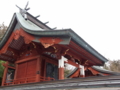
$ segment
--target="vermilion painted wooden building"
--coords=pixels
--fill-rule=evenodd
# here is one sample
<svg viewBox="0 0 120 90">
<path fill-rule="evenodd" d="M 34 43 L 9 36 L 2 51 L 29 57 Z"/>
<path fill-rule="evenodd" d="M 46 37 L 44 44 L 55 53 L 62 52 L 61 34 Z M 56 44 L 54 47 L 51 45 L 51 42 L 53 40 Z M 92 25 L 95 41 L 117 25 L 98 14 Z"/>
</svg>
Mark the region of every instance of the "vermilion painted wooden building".
<svg viewBox="0 0 120 90">
<path fill-rule="evenodd" d="M 0 43 L 0 59 L 6 61 L 8 61 L 4 64 L 5 68 L 2 82 L 2 86 L 8 85 L 21 84 L 34 82 L 38 82 L 56 80 L 60 80 L 64 79 L 64 63 L 67 63 L 72 65 L 76 67 L 79 72 L 79 77 L 84 77 L 89 76 L 87 72 L 85 76 L 85 70 L 88 70 L 91 66 L 96 65 L 100 66 L 104 64 L 107 60 L 107 59 L 100 54 L 87 43 L 71 29 L 66 29 L 56 30 L 52 29 L 49 27 L 44 23 L 40 21 L 35 17 L 30 14 L 24 10 L 20 8 L 20 13 L 16 13 L 14 14 L 10 24 L 7 31 L 2 39 Z M 76 77 L 77 74 L 75 74 L 75 70 L 74 75 L 70 77 Z"/>
</svg>

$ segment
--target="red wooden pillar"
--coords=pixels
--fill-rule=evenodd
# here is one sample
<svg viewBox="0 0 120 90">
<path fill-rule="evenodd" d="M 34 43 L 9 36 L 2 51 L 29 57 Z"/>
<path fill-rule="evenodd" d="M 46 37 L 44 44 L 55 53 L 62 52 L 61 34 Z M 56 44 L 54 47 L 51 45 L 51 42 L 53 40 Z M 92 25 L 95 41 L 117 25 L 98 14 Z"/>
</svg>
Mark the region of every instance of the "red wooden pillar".
<svg viewBox="0 0 120 90">
<path fill-rule="evenodd" d="M 45 59 L 44 67 L 43 71 L 44 70 L 43 74 L 44 72 L 44 76 L 42 77 L 44 77 L 44 81 L 45 81 L 46 73 L 46 61 Z"/>
<path fill-rule="evenodd" d="M 41 74 L 40 69 L 41 64 L 40 66 L 41 62 L 41 57 L 40 57 L 38 58 L 37 59 L 36 73 L 36 82 L 40 82 L 40 72 Z"/>
<path fill-rule="evenodd" d="M 64 69 L 65 68 L 61 67 L 59 69 L 59 80 L 65 79 L 64 78 Z"/>
<path fill-rule="evenodd" d="M 9 63 L 10 62 L 6 62 L 5 65 L 5 67 L 3 77 L 2 82 L 2 86 L 4 86 L 4 84 L 6 81 L 7 74 L 8 70 L 8 67 L 7 67 Z"/>
<path fill-rule="evenodd" d="M 82 65 L 79 66 L 80 70 L 80 77 L 85 77 L 85 73 L 84 66 Z"/>
<path fill-rule="evenodd" d="M 14 80 L 16 80 L 17 76 L 18 68 L 18 64 L 16 64 L 15 67 L 16 67 L 14 76 Z"/>
<path fill-rule="evenodd" d="M 61 56 L 61 60 L 60 58 L 58 63 L 59 65 L 58 64 L 59 68 L 58 66 L 59 69 L 59 80 L 63 80 L 64 78 L 64 62 L 66 61 L 67 63 L 67 59 L 65 57 Z"/>
</svg>

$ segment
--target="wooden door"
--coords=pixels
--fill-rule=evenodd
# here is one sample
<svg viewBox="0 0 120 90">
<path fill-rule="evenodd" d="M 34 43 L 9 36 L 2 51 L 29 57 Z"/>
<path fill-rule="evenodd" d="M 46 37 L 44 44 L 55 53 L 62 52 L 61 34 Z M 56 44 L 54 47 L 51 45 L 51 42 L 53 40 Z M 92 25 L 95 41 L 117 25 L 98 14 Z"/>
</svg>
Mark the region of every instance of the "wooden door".
<svg viewBox="0 0 120 90">
<path fill-rule="evenodd" d="M 36 71 L 37 61 L 35 58 L 34 60 L 32 60 L 18 64 L 17 75 L 16 79 L 22 78 L 31 77 L 36 75 Z"/>
</svg>

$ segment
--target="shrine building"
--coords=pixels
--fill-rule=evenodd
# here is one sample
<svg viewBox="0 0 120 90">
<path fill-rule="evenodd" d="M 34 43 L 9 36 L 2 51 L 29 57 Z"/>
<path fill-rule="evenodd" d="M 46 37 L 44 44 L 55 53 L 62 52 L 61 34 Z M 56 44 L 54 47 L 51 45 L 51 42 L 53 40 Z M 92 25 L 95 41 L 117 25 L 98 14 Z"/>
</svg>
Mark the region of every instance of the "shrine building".
<svg viewBox="0 0 120 90">
<path fill-rule="evenodd" d="M 4 36 L 0 42 L 0 60 L 3 60 L 7 62 L 2 65 L 5 67 L 2 82 L 2 86 L 11 85 L 21 84 L 38 82 L 42 82 L 56 80 L 63 80 L 64 78 L 64 64 L 67 63 L 76 67 L 74 71 L 67 77 L 72 78 L 80 78 L 78 77 L 84 78 L 90 76 L 109 75 L 113 74 L 113 73 L 101 71 L 94 66 L 102 66 L 108 60 L 98 52 L 86 42 L 77 34 L 71 29 L 61 29 L 59 30 L 53 29 L 48 26 L 44 23 L 39 20 L 35 17 L 29 13 L 28 14 L 27 9 L 24 10 L 20 8 L 19 7 L 20 11 L 19 13 L 14 13 L 8 28 Z"/>
</svg>

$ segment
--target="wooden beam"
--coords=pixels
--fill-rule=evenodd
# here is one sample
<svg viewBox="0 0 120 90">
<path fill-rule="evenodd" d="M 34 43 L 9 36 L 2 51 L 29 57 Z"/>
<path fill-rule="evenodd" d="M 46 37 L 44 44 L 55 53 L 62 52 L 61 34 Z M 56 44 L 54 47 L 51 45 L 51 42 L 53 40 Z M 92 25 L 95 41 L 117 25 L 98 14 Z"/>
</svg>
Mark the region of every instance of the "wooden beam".
<svg viewBox="0 0 120 90">
<path fill-rule="evenodd" d="M 14 59 L 14 57 L 12 56 L 10 56 L 6 54 L 2 54 L 0 55 L 5 56 L 9 58 Z"/>
<path fill-rule="evenodd" d="M 12 69 L 16 69 L 16 67 L 14 67 L 7 65 L 3 63 L 2 65 L 5 67 L 12 68 Z"/>
<path fill-rule="evenodd" d="M 49 47 L 49 48 L 44 49 L 46 48 L 44 48 L 42 53 L 46 52 L 50 52 L 55 53 L 55 51 L 53 47 Z"/>
<path fill-rule="evenodd" d="M 77 53 L 75 50 L 68 46 L 62 45 L 55 45 L 51 46 L 55 49 L 57 55 L 58 53 L 60 57 L 62 54 L 63 56 L 67 55 L 71 57 L 69 58 L 73 58 L 79 61 L 77 62 L 82 65 L 91 66 L 89 65 L 94 65 L 95 63 L 90 61 L 88 58 L 81 54 L 77 51 Z M 86 61 L 87 61 L 87 62 L 86 63 Z M 89 63 L 89 64 L 88 65 L 88 63 Z"/>
<path fill-rule="evenodd" d="M 68 62 L 64 62 L 67 63 L 76 67 L 79 68 L 79 64 L 75 64 L 77 63 L 71 61 L 71 60 L 66 61 Z"/>
<path fill-rule="evenodd" d="M 69 55 L 74 58 L 81 61 L 82 62 L 81 60 L 83 59 L 88 60 L 89 60 L 89 61 L 91 64 L 92 65 L 96 65 L 96 62 L 94 62 L 91 60 L 92 59 L 85 56 L 85 55 L 81 53 L 81 49 L 79 52 L 78 49 L 70 47 L 70 44 L 69 46 L 65 46 L 61 45 L 61 47 L 65 47 L 66 49 L 70 49 L 65 53 L 68 55 Z M 85 63 L 80 63 L 81 65 Z M 76 47 L 75 45 L 74 47 Z M 78 48 L 80 48 L 79 46 Z M 90 65 L 89 65 L 89 66 L 90 66 Z"/>
<path fill-rule="evenodd" d="M 59 60 L 56 60 L 56 61 L 44 56 L 41 57 L 46 60 L 44 61 L 50 63 L 51 63 L 58 66 L 58 62 L 57 61 Z"/>
<path fill-rule="evenodd" d="M 39 56 L 41 55 L 36 55 L 38 56 L 35 56 L 23 59 L 17 61 L 14 63 L 21 63 L 27 61 L 41 57 Z"/>
<path fill-rule="evenodd" d="M 14 62 L 9 60 L 8 60 L 0 57 L 0 60 L 9 61 L 10 62 Z"/>
</svg>

